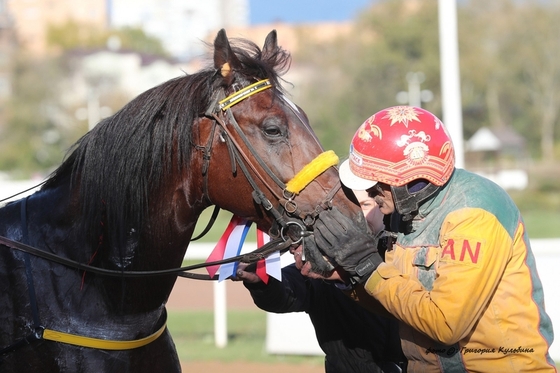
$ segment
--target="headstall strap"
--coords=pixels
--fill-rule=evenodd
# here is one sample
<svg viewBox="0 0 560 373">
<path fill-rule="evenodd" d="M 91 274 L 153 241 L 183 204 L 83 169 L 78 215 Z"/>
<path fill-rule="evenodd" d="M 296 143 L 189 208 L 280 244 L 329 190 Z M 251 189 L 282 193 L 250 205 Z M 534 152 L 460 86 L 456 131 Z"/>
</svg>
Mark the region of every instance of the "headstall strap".
<svg viewBox="0 0 560 373">
<path fill-rule="evenodd" d="M 220 101 L 218 106 L 220 110 L 224 111 L 248 97 L 264 90 L 272 87 L 272 84 L 269 79 L 265 79 L 257 82 L 246 87 L 232 94 L 224 99 Z"/>
<path fill-rule="evenodd" d="M 239 90 L 225 98 L 217 102 L 213 101 L 206 114 L 214 118 L 215 122 L 221 126 L 232 164 L 232 172 L 236 173 L 236 165 L 238 165 L 241 169 L 254 190 L 258 192 L 254 201 L 261 204 L 274 214 L 274 210 L 267 207 L 272 205 L 267 199 L 263 200 L 264 194 L 260 190 L 248 171 L 247 165 L 267 188 L 279 201 L 282 197 L 270 186 L 240 145 L 233 135 L 229 128 L 234 128 L 236 134 L 240 137 L 246 147 L 251 153 L 259 165 L 266 173 L 278 186 L 281 190 L 285 188 L 285 184 L 275 175 L 258 155 L 248 139 L 241 129 L 230 109 L 234 105 L 251 96 L 257 93 L 273 87 L 269 79 L 264 79 Z M 219 116 L 219 112 L 223 113 L 225 121 Z"/>
</svg>

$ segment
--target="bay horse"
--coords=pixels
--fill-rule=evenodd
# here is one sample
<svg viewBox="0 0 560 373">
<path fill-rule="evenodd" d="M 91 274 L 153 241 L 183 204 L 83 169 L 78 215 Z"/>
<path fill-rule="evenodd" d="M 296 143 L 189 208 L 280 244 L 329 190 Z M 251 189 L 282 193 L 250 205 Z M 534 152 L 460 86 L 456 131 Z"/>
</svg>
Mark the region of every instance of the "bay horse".
<svg viewBox="0 0 560 373">
<path fill-rule="evenodd" d="M 213 64 L 198 72 L 170 80 L 139 95 L 112 116 L 103 120 L 76 143 L 60 166 L 49 176 L 42 188 L 31 196 L 6 204 L 0 212 L 0 372 L 158 372 L 173 373 L 181 370 L 174 344 L 166 325 L 165 305 L 178 273 L 165 271 L 180 266 L 201 212 L 211 206 L 217 206 L 254 222 L 273 237 L 298 237 L 311 228 L 318 213 L 334 206 L 360 224 L 363 220 L 360 208 L 347 198 L 347 191 L 340 187 L 335 161 L 315 162 L 325 154 L 303 111 L 286 98 L 279 76 L 289 68 L 290 54 L 278 46 L 276 31 L 269 32 L 262 49 L 247 39 L 229 40 L 224 30 L 219 30 L 213 45 Z M 132 276 L 156 271 L 163 271 L 159 276 Z"/>
</svg>

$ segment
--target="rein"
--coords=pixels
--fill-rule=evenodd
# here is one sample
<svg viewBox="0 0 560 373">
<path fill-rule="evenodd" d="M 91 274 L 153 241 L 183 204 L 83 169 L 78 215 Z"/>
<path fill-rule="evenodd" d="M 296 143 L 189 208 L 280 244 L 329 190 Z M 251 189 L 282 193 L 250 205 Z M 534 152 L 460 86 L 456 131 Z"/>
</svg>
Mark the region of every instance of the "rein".
<svg viewBox="0 0 560 373">
<path fill-rule="evenodd" d="M 187 272 L 197 269 L 202 268 L 235 262 L 241 262 L 251 264 L 265 258 L 273 252 L 279 251 L 284 252 L 294 243 L 289 238 L 286 240 L 279 238 L 274 239 L 252 252 L 217 261 L 208 262 L 171 269 L 146 271 L 126 271 L 106 269 L 85 264 L 45 251 L 39 249 L 29 245 L 0 236 L 0 244 L 9 248 L 13 249 L 63 265 L 67 267 L 88 272 L 94 274 L 113 277 L 129 278 L 152 277 L 170 275 L 177 275 L 181 277 L 191 278 L 205 280 L 213 280 L 217 278 L 206 275 L 198 275 Z"/>
</svg>

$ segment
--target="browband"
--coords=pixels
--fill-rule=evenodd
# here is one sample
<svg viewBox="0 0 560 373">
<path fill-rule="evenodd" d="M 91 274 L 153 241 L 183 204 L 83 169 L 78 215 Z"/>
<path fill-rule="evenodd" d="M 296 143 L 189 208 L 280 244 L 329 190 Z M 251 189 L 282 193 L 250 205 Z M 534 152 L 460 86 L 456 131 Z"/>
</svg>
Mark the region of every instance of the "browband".
<svg viewBox="0 0 560 373">
<path fill-rule="evenodd" d="M 269 79 L 265 79 L 257 82 L 242 89 L 219 101 L 219 109 L 224 111 L 248 97 L 259 92 L 272 87 L 272 84 Z"/>
</svg>

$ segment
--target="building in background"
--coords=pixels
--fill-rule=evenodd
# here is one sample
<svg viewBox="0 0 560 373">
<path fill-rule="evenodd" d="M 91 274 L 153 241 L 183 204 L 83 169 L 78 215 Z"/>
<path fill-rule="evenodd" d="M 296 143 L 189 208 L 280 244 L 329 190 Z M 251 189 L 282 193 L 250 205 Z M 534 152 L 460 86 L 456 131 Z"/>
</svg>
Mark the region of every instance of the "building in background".
<svg viewBox="0 0 560 373">
<path fill-rule="evenodd" d="M 127 27 L 142 29 L 148 36 L 159 39 L 171 58 L 152 56 L 130 50 L 124 50 L 107 40 L 107 48 L 101 49 L 86 48 L 67 51 L 64 57 L 69 62 L 67 76 L 59 82 L 61 94 L 58 98 L 58 108 L 49 111 L 59 113 L 52 121 L 62 127 L 71 125 L 77 119 L 81 121 L 87 119 L 90 128 L 104 117 L 119 109 L 121 105 L 148 89 L 187 72 L 195 72 L 201 63 L 199 57 L 209 51 L 204 43 L 209 34 L 220 28 L 239 27 L 248 25 L 249 15 L 249 0 L 27 0 L 0 0 L 0 98 L 3 91 L 10 92 L 9 66 L 5 69 L 7 77 L 3 79 L 2 60 L 11 61 L 13 54 L 3 47 L 3 37 L 10 32 L 15 48 L 31 56 L 43 57 L 50 54 L 47 39 L 49 27 L 65 25 L 69 22 L 85 26 L 84 30 L 94 28 L 102 31 Z M 109 101 L 116 107 L 108 108 L 102 101 Z M 121 99 L 115 100 L 114 95 L 119 95 Z"/>
<path fill-rule="evenodd" d="M 1 101 L 8 97 L 11 91 L 8 78 L 10 65 L 10 58 L 15 47 L 15 42 L 14 21 L 6 6 L 6 0 L 0 0 L 0 101 Z"/>
<path fill-rule="evenodd" d="M 69 120 L 87 121 L 89 130 L 93 128 L 100 120 L 111 115 L 123 105 L 141 93 L 170 79 L 184 75 L 189 65 L 179 63 L 173 60 L 158 56 L 148 55 L 132 51 L 120 50 L 75 50 L 67 55 L 71 68 L 67 77 L 61 84 L 65 86 L 59 98 L 59 103 L 67 112 L 75 114 Z"/>
<path fill-rule="evenodd" d="M 468 169 L 492 180 L 506 190 L 523 190 L 528 187 L 529 180 L 527 170 L 530 166 L 530 155 L 527 149 L 526 140 L 510 126 L 501 126 L 496 128 L 481 127 L 474 134 L 465 144 L 465 158 Z"/>
<path fill-rule="evenodd" d="M 16 34 L 19 47 L 33 54 L 42 55 L 47 52 L 47 33 L 49 25 L 61 25 L 66 23 L 70 20 L 80 24 L 85 24 L 104 28 L 108 27 L 108 0 L 7 0 L 6 5 L 9 13 L 14 23 L 14 30 Z"/>
<path fill-rule="evenodd" d="M 46 38 L 49 25 L 60 25 L 70 21 L 95 26 L 103 29 L 108 28 L 133 27 L 143 29 L 146 34 L 159 39 L 167 50 L 173 57 L 185 61 L 199 55 L 205 51 L 203 41 L 210 31 L 218 28 L 238 27 L 247 26 L 249 22 L 249 0 L 78 0 L 6 0 L 6 7 L 14 21 L 14 25 L 20 46 L 33 53 L 44 54 L 47 50 Z"/>
<path fill-rule="evenodd" d="M 223 28 L 247 26 L 249 22 L 249 7 L 248 0 L 111 0 L 110 13 L 110 25 L 117 28 L 127 26 L 142 28 L 147 35 L 157 37 L 172 56 L 182 61 L 194 58 L 204 53 L 205 49 L 203 41 L 211 30 L 218 28 Z"/>
</svg>

